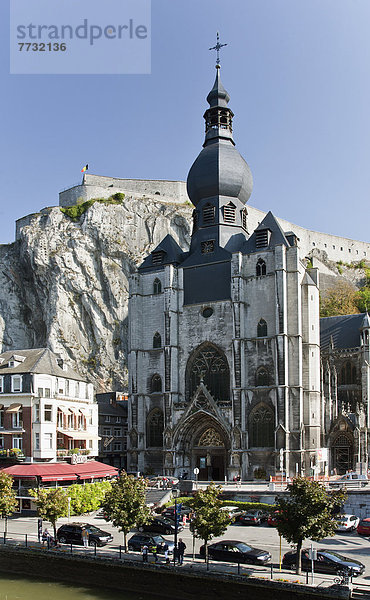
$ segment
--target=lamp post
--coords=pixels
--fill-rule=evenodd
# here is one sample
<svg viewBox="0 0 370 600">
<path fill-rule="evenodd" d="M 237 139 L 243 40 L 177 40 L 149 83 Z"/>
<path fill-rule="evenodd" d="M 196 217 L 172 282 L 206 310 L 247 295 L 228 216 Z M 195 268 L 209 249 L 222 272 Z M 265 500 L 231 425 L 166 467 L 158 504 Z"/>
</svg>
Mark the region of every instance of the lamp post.
<svg viewBox="0 0 370 600">
<path fill-rule="evenodd" d="M 172 496 L 174 497 L 175 501 L 175 527 L 174 540 L 173 559 L 173 563 L 175 567 L 177 555 L 177 548 L 178 528 L 178 524 L 179 520 L 178 509 L 177 500 L 179 492 L 180 491 L 176 488 L 175 487 L 172 491 Z M 181 505 L 178 506 L 181 508 Z"/>
</svg>

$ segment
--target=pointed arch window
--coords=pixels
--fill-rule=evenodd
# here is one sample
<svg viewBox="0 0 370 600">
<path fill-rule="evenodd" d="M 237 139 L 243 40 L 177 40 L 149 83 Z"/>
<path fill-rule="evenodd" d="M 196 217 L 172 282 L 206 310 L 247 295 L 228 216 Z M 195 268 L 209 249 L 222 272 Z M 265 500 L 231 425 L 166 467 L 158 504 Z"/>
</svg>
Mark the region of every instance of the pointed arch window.
<svg viewBox="0 0 370 600">
<path fill-rule="evenodd" d="M 343 385 L 355 384 L 356 382 L 356 378 L 357 374 L 356 372 L 356 368 L 351 361 L 347 361 L 343 366 L 341 370 L 340 377 L 340 384 Z"/>
<path fill-rule="evenodd" d="M 223 209 L 223 214 L 224 222 L 227 223 L 235 223 L 236 217 L 236 207 L 231 201 L 230 203 L 224 206 Z"/>
<path fill-rule="evenodd" d="M 156 295 L 161 293 L 162 289 L 161 281 L 157 278 L 156 278 L 153 283 L 153 294 Z"/>
<path fill-rule="evenodd" d="M 156 349 L 161 348 L 162 344 L 161 335 L 158 333 L 160 332 L 156 332 L 153 337 L 153 349 Z"/>
<path fill-rule="evenodd" d="M 251 412 L 249 418 L 249 448 L 259 448 L 274 447 L 274 415 L 272 410 L 264 403 L 259 403 Z"/>
<path fill-rule="evenodd" d="M 152 393 L 161 392 L 162 390 L 162 380 L 159 374 L 154 374 L 151 379 L 151 384 L 150 389 Z"/>
<path fill-rule="evenodd" d="M 163 447 L 163 440 L 164 420 L 162 411 L 160 409 L 156 408 L 148 415 L 147 420 L 147 447 Z"/>
<path fill-rule="evenodd" d="M 215 221 L 215 207 L 213 206 L 209 203 L 207 203 L 203 208 L 203 213 L 202 211 L 203 219 L 203 225 L 213 224 Z"/>
<path fill-rule="evenodd" d="M 265 368 L 267 367 L 259 367 L 256 372 L 256 385 L 257 387 L 262 386 L 269 386 L 270 382 L 269 374 L 267 369 Z"/>
<path fill-rule="evenodd" d="M 265 320 L 261 318 L 257 326 L 257 337 L 266 337 L 267 335 L 267 324 Z"/>
<path fill-rule="evenodd" d="M 208 344 L 204 344 L 195 351 L 188 361 L 186 382 L 187 386 L 188 397 L 191 398 L 202 380 L 205 385 L 215 400 L 229 400 L 230 394 L 230 376 L 228 363 L 226 358 L 222 351 L 215 346 Z"/>
<path fill-rule="evenodd" d="M 258 259 L 256 266 L 256 276 L 262 276 L 266 275 L 266 264 L 264 260 L 260 258 L 261 259 Z"/>
</svg>

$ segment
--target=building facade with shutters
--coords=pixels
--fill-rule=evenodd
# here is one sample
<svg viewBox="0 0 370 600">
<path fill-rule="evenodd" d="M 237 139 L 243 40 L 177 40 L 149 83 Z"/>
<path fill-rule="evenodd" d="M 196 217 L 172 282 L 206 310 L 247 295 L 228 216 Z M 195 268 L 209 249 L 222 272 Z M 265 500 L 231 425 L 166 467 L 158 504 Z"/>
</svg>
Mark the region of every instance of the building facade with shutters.
<svg viewBox="0 0 370 600">
<path fill-rule="evenodd" d="M 205 113 L 206 134 L 203 149 L 191 167 L 187 182 L 188 195 L 194 206 L 191 245 L 187 253 L 168 234 L 131 277 L 129 305 L 129 428 L 128 470 L 171 475 L 191 474 L 198 466 L 200 479 L 219 481 L 240 474 L 243 479 L 275 474 L 281 467 L 280 457 L 282 449 L 284 471 L 291 474 L 336 468 L 333 452 L 327 456 L 323 449 L 335 439 L 333 432 L 343 414 L 343 404 L 338 400 L 336 409 L 322 373 L 334 369 L 335 357 L 331 354 L 322 366 L 320 349 L 319 274 L 308 262 L 300 247 L 300 240 L 293 231 L 284 231 L 272 214 L 268 213 L 253 231 L 249 227 L 247 202 L 252 190 L 252 176 L 248 166 L 235 147 L 232 131 L 233 114 L 228 106 L 229 96 L 222 84 L 218 67 L 215 83 L 207 98 L 209 106 Z M 368 402 L 369 370 L 362 362 L 361 406 Z M 365 445 L 361 457 L 353 435 L 352 459 L 347 461 L 346 468 L 353 468 L 355 457 L 365 462 Z M 370 340 L 358 337 L 358 361 L 365 361 L 364 349 Z"/>
<path fill-rule="evenodd" d="M 0 353 L 0 452 L 4 458 L 21 452 L 27 462 L 37 462 L 61 460 L 76 453 L 94 457 L 98 455 L 98 411 L 93 394 L 93 386 L 72 370 L 59 358 L 48 349 L 25 349 Z"/>
</svg>

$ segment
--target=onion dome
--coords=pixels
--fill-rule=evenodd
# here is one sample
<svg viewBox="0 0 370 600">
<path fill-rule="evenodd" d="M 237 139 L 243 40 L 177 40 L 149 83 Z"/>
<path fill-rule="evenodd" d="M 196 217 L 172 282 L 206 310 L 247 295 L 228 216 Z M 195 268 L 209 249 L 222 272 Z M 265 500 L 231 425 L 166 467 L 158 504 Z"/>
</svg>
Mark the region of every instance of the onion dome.
<svg viewBox="0 0 370 600">
<path fill-rule="evenodd" d="M 233 112 L 228 108 L 229 96 L 220 79 L 220 66 L 216 65 L 216 77 L 214 85 L 206 98 L 210 106 L 204 114 L 206 129 L 205 141 L 202 150 L 193 164 L 189 172 L 187 182 L 187 190 L 190 199 L 195 206 L 203 199 L 220 196 L 238 198 L 241 202 L 246 203 L 251 195 L 253 184 L 252 174 L 248 165 L 236 148 L 232 136 L 232 124 Z"/>
</svg>

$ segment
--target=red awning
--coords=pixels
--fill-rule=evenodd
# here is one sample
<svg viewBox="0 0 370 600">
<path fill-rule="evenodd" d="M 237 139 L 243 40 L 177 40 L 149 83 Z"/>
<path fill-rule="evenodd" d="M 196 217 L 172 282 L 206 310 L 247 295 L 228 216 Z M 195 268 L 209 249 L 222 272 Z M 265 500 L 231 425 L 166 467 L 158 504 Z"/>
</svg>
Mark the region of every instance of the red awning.
<svg viewBox="0 0 370 600">
<path fill-rule="evenodd" d="M 109 465 L 96 461 L 90 461 L 88 462 L 74 465 L 75 472 L 80 479 L 88 479 L 118 476 L 118 469 Z"/>
<path fill-rule="evenodd" d="M 6 473 L 17 479 L 34 479 L 39 478 L 43 481 L 66 481 L 71 480 L 75 481 L 78 477 L 82 480 L 118 476 L 118 469 L 109 465 L 95 461 L 87 461 L 89 462 L 73 465 L 66 463 L 49 463 L 45 464 L 37 463 L 16 465 L 2 469 L 1 471 Z"/>
<path fill-rule="evenodd" d="M 65 463 L 49 463 L 47 464 L 34 463 L 30 464 L 16 465 L 2 469 L 2 471 L 17 479 L 32 479 L 41 478 L 42 481 L 57 481 L 76 480 L 77 478 L 73 465 Z"/>
</svg>

